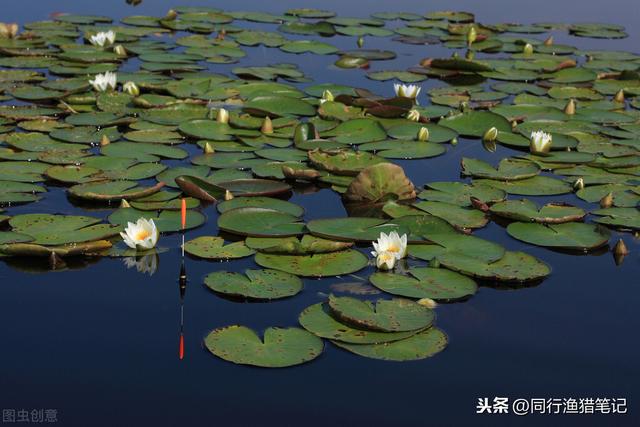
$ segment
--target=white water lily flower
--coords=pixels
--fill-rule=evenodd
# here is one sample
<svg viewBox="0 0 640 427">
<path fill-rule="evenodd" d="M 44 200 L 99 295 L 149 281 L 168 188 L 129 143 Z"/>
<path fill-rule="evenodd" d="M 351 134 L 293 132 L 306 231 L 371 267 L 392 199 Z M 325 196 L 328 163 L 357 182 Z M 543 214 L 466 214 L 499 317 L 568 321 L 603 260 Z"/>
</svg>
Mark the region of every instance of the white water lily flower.
<svg viewBox="0 0 640 427">
<path fill-rule="evenodd" d="M 136 249 L 139 247 L 145 249 L 150 249 L 156 246 L 159 235 L 159 233 L 153 220 L 148 220 L 144 218 L 139 218 L 136 224 L 129 222 L 124 232 L 120 233 L 125 243 L 131 248 Z"/>
<path fill-rule="evenodd" d="M 124 92 L 133 96 L 138 96 L 140 92 L 140 91 L 137 85 L 132 81 L 127 81 L 123 86 L 122 88 Z"/>
<path fill-rule="evenodd" d="M 530 152 L 534 154 L 543 154 L 549 152 L 552 144 L 552 136 L 549 134 L 542 131 L 536 131 L 531 133 L 530 144 Z"/>
<path fill-rule="evenodd" d="M 409 98 L 416 99 L 421 91 L 421 87 L 417 85 L 394 84 L 394 88 L 396 96 Z"/>
<path fill-rule="evenodd" d="M 383 231 L 380 235 L 377 242 L 373 242 L 374 252 L 373 250 L 372 255 L 378 257 L 381 253 L 390 252 L 398 259 L 404 258 L 406 256 L 407 248 L 407 235 L 403 234 L 401 237 L 395 230 L 387 235 Z"/>
<path fill-rule="evenodd" d="M 109 89 L 114 90 L 116 87 L 117 81 L 117 77 L 116 73 L 110 72 L 106 72 L 103 74 L 96 74 L 94 80 L 89 80 L 89 82 L 93 87 L 96 91 L 103 92 Z"/>
<path fill-rule="evenodd" d="M 390 252 L 380 252 L 376 257 L 376 265 L 378 269 L 383 270 L 392 270 L 394 267 L 396 261 L 396 257 L 394 253 Z"/>
<path fill-rule="evenodd" d="M 114 31 L 110 30 L 105 32 L 99 32 L 94 35 L 90 36 L 89 40 L 92 45 L 102 47 L 112 45 L 115 41 L 116 35 Z"/>
<path fill-rule="evenodd" d="M 153 275 L 156 272 L 158 264 L 158 255 L 155 253 L 152 253 L 145 255 L 139 259 L 135 257 L 127 257 L 123 259 L 123 262 L 128 269 L 135 267 L 138 272 L 145 274 Z"/>
</svg>

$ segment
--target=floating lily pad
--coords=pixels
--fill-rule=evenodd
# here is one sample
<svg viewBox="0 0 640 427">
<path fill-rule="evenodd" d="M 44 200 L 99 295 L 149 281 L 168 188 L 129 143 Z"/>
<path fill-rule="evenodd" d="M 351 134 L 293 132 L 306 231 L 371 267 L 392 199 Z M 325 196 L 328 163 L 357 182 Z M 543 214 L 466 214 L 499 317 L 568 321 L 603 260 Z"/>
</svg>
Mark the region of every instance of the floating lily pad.
<svg viewBox="0 0 640 427">
<path fill-rule="evenodd" d="M 140 218 L 153 219 L 153 220 L 159 232 L 171 232 L 182 230 L 181 211 L 165 210 L 157 212 L 139 210 L 134 208 L 121 208 L 110 214 L 108 218 L 109 222 L 113 224 L 119 225 L 124 227 L 129 221 L 134 223 Z M 191 229 L 202 225 L 206 219 L 204 215 L 197 211 L 190 209 L 186 211 L 186 220 L 185 229 Z"/>
<path fill-rule="evenodd" d="M 374 359 L 393 361 L 412 361 L 425 359 L 431 357 L 440 352 L 447 346 L 448 340 L 446 334 L 437 328 L 432 327 L 411 337 L 396 341 L 379 344 L 354 344 L 331 340 L 334 344 L 357 355 Z"/>
<path fill-rule="evenodd" d="M 504 200 L 507 194 L 502 190 L 487 186 L 479 185 L 470 185 L 457 182 L 433 182 L 426 185 L 426 189 L 418 194 L 418 197 L 423 200 L 443 202 L 465 207 L 471 206 L 471 196 L 483 202 L 490 204 Z"/>
<path fill-rule="evenodd" d="M 486 131 L 493 127 L 502 132 L 511 132 L 511 124 L 503 117 L 494 113 L 483 111 L 474 111 L 446 117 L 439 122 L 439 125 L 450 128 L 462 135 L 476 137 L 482 137 Z"/>
<path fill-rule="evenodd" d="M 390 300 L 380 299 L 374 303 L 370 301 L 364 301 L 350 297 L 337 297 L 330 294 L 328 304 L 334 317 L 345 323 L 355 327 L 369 330 L 385 332 L 401 332 L 427 328 L 433 323 L 435 316 L 432 310 L 407 299 L 394 299 Z"/>
<path fill-rule="evenodd" d="M 263 237 L 286 236 L 292 236 L 303 234 L 305 230 L 305 226 L 297 216 L 276 210 L 257 207 L 243 207 L 235 209 L 229 210 L 220 215 L 218 219 L 218 227 L 225 231 L 246 236 Z"/>
<path fill-rule="evenodd" d="M 464 175 L 471 176 L 475 178 L 482 178 L 505 181 L 516 181 L 534 177 L 540 173 L 540 167 L 532 162 L 508 158 L 501 160 L 496 168 L 481 160 L 467 158 L 463 158 L 461 163 L 462 165 L 462 172 Z"/>
<path fill-rule="evenodd" d="M 299 316 L 299 322 L 305 329 L 320 337 L 336 340 L 342 342 L 357 344 L 368 344 L 387 343 L 407 338 L 416 334 L 420 330 L 397 332 L 379 332 L 353 328 L 339 321 L 332 317 L 330 309 L 326 304 L 319 303 L 306 308 Z"/>
<path fill-rule="evenodd" d="M 222 259 L 226 260 L 244 257 L 255 254 L 254 250 L 247 248 L 244 242 L 236 242 L 224 245 L 224 239 L 220 237 L 210 236 L 201 236 L 185 243 L 184 247 L 184 251 L 190 254 L 201 258 L 212 259 Z"/>
<path fill-rule="evenodd" d="M 255 258 L 256 263 L 266 268 L 270 268 L 287 272 L 293 274 L 306 277 L 318 277 L 335 276 L 347 274 L 355 272 L 365 267 L 368 263 L 367 257 L 360 252 L 355 250 L 344 250 L 341 251 L 308 255 L 278 255 L 262 253 L 258 253 Z"/>
<path fill-rule="evenodd" d="M 282 271 L 264 269 L 266 270 L 249 270 L 242 274 L 234 272 L 219 271 L 208 274 L 204 279 L 205 285 L 214 291 L 223 294 L 234 297 L 239 297 L 262 300 L 269 300 L 289 297 L 295 295 L 301 291 L 303 287 L 303 281 L 296 276 Z"/>
<path fill-rule="evenodd" d="M 551 271 L 549 267 L 539 260 L 532 256 L 522 252 L 515 252 L 507 251 L 502 258 L 496 261 L 488 263 L 476 258 L 458 254 L 444 254 L 438 257 L 439 262 L 447 268 L 472 277 L 499 282 L 523 282 L 539 280 L 544 278 L 549 275 Z"/>
<path fill-rule="evenodd" d="M 430 298 L 439 301 L 449 302 L 464 299 L 469 297 L 476 293 L 477 289 L 476 283 L 471 279 L 461 274 L 444 269 L 434 268 L 412 268 L 409 272 L 411 276 L 389 273 L 384 273 L 378 272 L 371 275 L 369 279 L 374 286 L 390 294 L 413 298 Z"/>
<path fill-rule="evenodd" d="M 611 234 L 604 228 L 592 224 L 576 223 L 571 222 L 567 223 L 545 225 L 541 224 L 514 222 L 507 227 L 507 232 L 513 237 L 517 239 L 534 245 L 575 250 L 589 250 L 596 249 L 608 243 Z"/>
<path fill-rule="evenodd" d="M 490 209 L 493 214 L 510 219 L 518 221 L 530 221 L 540 223 L 551 223 L 556 224 L 573 221 L 580 221 L 585 217 L 586 212 L 580 208 L 564 204 L 552 203 L 546 204 L 540 208 L 533 202 L 527 199 L 520 200 L 507 200 L 494 204 Z"/>
<path fill-rule="evenodd" d="M 265 330 L 263 341 L 253 330 L 243 326 L 235 325 L 213 330 L 205 339 L 205 345 L 210 352 L 223 359 L 234 363 L 271 368 L 279 368 L 297 365 L 313 360 L 323 352 L 323 341 L 310 333 L 300 328 L 269 328 Z"/>
</svg>

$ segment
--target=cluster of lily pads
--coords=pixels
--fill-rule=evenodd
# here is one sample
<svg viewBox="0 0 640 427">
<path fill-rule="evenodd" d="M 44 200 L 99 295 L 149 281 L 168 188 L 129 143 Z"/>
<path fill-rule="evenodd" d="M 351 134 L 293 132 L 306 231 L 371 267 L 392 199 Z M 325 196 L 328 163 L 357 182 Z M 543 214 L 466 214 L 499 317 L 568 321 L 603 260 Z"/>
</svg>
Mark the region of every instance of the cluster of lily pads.
<svg viewBox="0 0 640 427">
<path fill-rule="evenodd" d="M 609 245 L 611 230 L 640 231 L 640 54 L 612 51 L 585 51 L 535 35 L 564 29 L 578 37 L 625 38 L 622 27 L 602 24 L 480 24 L 467 12 L 378 13 L 368 18 L 337 17 L 332 11 L 293 8 L 281 16 L 262 12 L 228 12 L 211 8 L 179 7 L 162 17 L 130 16 L 116 26 L 108 16 L 63 15 L 22 26 L 0 24 L 0 127 L 0 201 L 7 211 L 0 218 L 0 257 L 50 256 L 53 265 L 68 257 L 149 256 L 160 234 L 192 229 L 208 221 L 203 211 L 212 202 L 220 236 L 201 236 L 184 243 L 185 253 L 207 260 L 227 260 L 252 256 L 260 269 L 211 272 L 204 282 L 215 293 L 239 299 L 270 300 L 294 296 L 304 288 L 302 278 L 347 275 L 375 264 L 380 270 L 368 277 L 372 286 L 394 297 L 373 302 L 333 295 L 299 314 L 302 328 L 267 328 L 263 341 L 253 330 L 237 325 L 215 329 L 204 339 L 208 349 L 219 357 L 238 363 L 278 368 L 310 361 L 323 351 L 322 337 L 358 355 L 388 360 L 419 360 L 444 349 L 447 336 L 433 325 L 435 302 L 463 301 L 477 292 L 478 282 L 521 286 L 545 279 L 551 269 L 539 259 L 472 235 L 491 220 L 507 223 L 507 234 L 529 244 L 564 250 L 590 251 Z M 380 81 L 392 80 L 415 85 L 389 84 L 388 97 L 365 89 L 324 82 L 314 83 L 294 64 L 235 67 L 230 75 L 210 71 L 210 64 L 233 63 L 246 56 L 243 46 L 260 46 L 294 54 L 336 55 L 335 65 Z M 499 145 L 515 150 L 516 155 L 491 162 L 465 157 L 460 164 L 464 182 L 430 182 L 417 189 L 395 161 L 411 159 L 437 168 L 437 157 L 456 149 L 461 137 L 494 153 Z M 364 48 L 365 38 L 392 37 L 395 42 L 419 45 L 441 44 L 454 50 L 452 57 L 426 58 L 406 70 L 367 71 L 371 63 L 394 59 L 391 51 Z M 303 208 L 287 200 L 294 188 L 329 188 L 340 195 L 350 217 L 305 220 Z M 14 205 L 46 201 L 48 189 L 62 186 L 74 205 L 111 209 L 106 222 L 97 217 L 40 213 L 10 215 Z M 406 258 L 376 247 L 377 262 L 364 253 L 385 233 L 407 242 Z M 585 202 L 600 204 L 590 212 L 562 201 L 541 205 L 522 196 L 568 196 L 574 194 Z M 357 37 L 357 49 L 343 51 L 328 43 L 331 37 Z M 243 21 L 278 25 L 276 32 L 244 28 Z M 437 78 L 439 84 L 422 91 L 419 82 Z"/>
</svg>

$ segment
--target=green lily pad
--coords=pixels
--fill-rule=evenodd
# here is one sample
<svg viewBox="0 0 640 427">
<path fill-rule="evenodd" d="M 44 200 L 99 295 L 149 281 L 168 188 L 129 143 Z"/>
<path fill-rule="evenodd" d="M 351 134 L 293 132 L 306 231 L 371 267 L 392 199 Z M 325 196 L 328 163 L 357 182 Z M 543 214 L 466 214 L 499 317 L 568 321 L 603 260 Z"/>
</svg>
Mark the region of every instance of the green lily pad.
<svg viewBox="0 0 640 427">
<path fill-rule="evenodd" d="M 507 227 L 507 231 L 512 237 L 525 242 L 536 245 L 541 246 L 584 251 L 596 249 L 607 244 L 611 234 L 604 228 L 592 224 L 576 223 L 571 222 L 567 223 L 545 225 L 541 224 L 516 222 L 511 224 Z"/>
<path fill-rule="evenodd" d="M 270 268 L 287 272 L 293 274 L 306 277 L 322 277 L 343 275 L 355 272 L 365 267 L 368 263 L 367 257 L 360 252 L 355 250 L 344 250 L 328 253 L 324 253 L 308 255 L 279 255 L 262 253 L 258 253 L 255 258 L 256 263 L 266 268 Z"/>
<path fill-rule="evenodd" d="M 216 292 L 230 296 L 262 300 L 269 300 L 289 297 L 295 295 L 301 291 L 303 287 L 303 283 L 301 279 L 294 275 L 281 271 L 265 269 L 263 270 L 253 270 L 249 269 L 243 274 L 234 272 L 220 271 L 214 272 L 207 275 L 204 280 L 206 286 Z"/>
<path fill-rule="evenodd" d="M 181 211 L 165 210 L 157 212 L 144 211 L 133 208 L 120 208 L 107 217 L 109 222 L 124 227 L 129 222 L 135 222 L 140 218 L 153 219 L 153 220 L 159 232 L 173 232 L 182 230 Z M 190 209 L 186 213 L 186 220 L 185 229 L 190 229 L 195 228 L 203 224 L 206 219 L 204 215 L 197 211 Z"/>
<path fill-rule="evenodd" d="M 256 207 L 280 211 L 300 218 L 304 213 L 304 209 L 296 204 L 283 200 L 267 197 L 256 196 L 258 197 L 240 197 L 225 201 L 217 204 L 217 210 L 221 213 L 234 209 L 244 207 Z"/>
<path fill-rule="evenodd" d="M 567 183 L 557 179 L 545 176 L 534 176 L 536 177 L 513 181 L 502 181 L 486 179 L 482 179 L 474 180 L 474 185 L 487 185 L 504 191 L 510 194 L 530 196 L 556 195 L 570 193 L 573 188 Z"/>
<path fill-rule="evenodd" d="M 477 292 L 477 285 L 473 280 L 461 274 L 444 269 L 434 268 L 413 268 L 409 270 L 410 276 L 398 274 L 377 272 L 371 275 L 369 279 L 372 284 L 378 288 L 390 294 L 413 298 L 430 298 L 439 301 L 448 302 L 465 299 L 473 295 Z"/>
<path fill-rule="evenodd" d="M 489 164 L 481 160 L 466 158 L 462 158 L 462 172 L 464 175 L 471 176 L 475 178 L 483 178 L 504 181 L 515 181 L 535 177 L 540 173 L 540 167 L 533 162 L 507 158 L 500 161 L 497 168 L 495 168 Z"/>
<path fill-rule="evenodd" d="M 487 224 L 488 219 L 484 213 L 478 210 L 464 207 L 444 202 L 432 201 L 424 201 L 413 204 L 415 208 L 441 218 L 448 222 L 452 225 L 461 228 L 479 228 L 483 227 Z"/>
<path fill-rule="evenodd" d="M 242 242 L 236 242 L 224 245 L 224 239 L 220 237 L 210 236 L 201 236 L 185 243 L 184 247 L 184 251 L 190 254 L 201 258 L 212 259 L 224 259 L 224 260 L 240 258 L 252 255 L 256 252 L 248 247 Z"/>
<path fill-rule="evenodd" d="M 374 303 L 370 301 L 364 301 L 351 297 L 337 297 L 330 294 L 328 304 L 334 317 L 347 324 L 363 329 L 385 332 L 395 332 L 410 331 L 429 327 L 436 318 L 433 311 L 410 300 L 397 298 L 390 300 L 380 299 Z"/>
<path fill-rule="evenodd" d="M 308 151 L 308 156 L 311 164 L 320 169 L 325 170 L 333 174 L 341 175 L 354 176 L 358 175 L 361 171 L 368 167 L 381 163 L 387 163 L 383 158 L 367 152 L 356 152 L 348 150 L 333 150 L 329 151 L 317 150 Z"/>
<path fill-rule="evenodd" d="M 354 344 L 331 340 L 335 345 L 360 356 L 376 359 L 390 361 L 411 361 L 420 360 L 431 357 L 440 352 L 446 347 L 448 340 L 447 335 L 438 328 L 432 327 L 426 330 L 408 338 L 387 343 L 377 344 Z"/>
<path fill-rule="evenodd" d="M 522 252 L 515 252 L 507 251 L 502 258 L 493 262 L 486 262 L 476 258 L 458 254 L 444 254 L 438 257 L 439 262 L 447 268 L 472 277 L 499 282 L 523 282 L 539 280 L 548 276 L 551 271 L 549 267 L 541 261 L 532 256 Z"/>
<path fill-rule="evenodd" d="M 299 328 L 267 328 L 264 334 L 264 341 L 252 330 L 243 326 L 235 325 L 216 329 L 209 333 L 205 339 L 205 345 L 210 352 L 223 359 L 238 364 L 250 365 L 271 368 L 279 368 L 297 365 L 313 360 L 323 352 L 323 341 L 310 333 Z"/>
<path fill-rule="evenodd" d="M 30 243 L 49 246 L 70 244 L 73 243 L 80 243 L 104 239 L 118 234 L 119 229 L 108 224 L 100 224 L 102 219 L 84 216 L 73 216 L 42 214 L 23 214 L 12 217 L 8 222 L 13 232 L 30 235 L 33 239 Z"/>
<path fill-rule="evenodd" d="M 218 217 L 218 227 L 225 231 L 241 235 L 259 237 L 292 236 L 303 234 L 305 230 L 305 226 L 297 216 L 286 213 L 276 210 L 257 207 L 242 207 L 226 211 Z"/>
<path fill-rule="evenodd" d="M 473 112 L 463 113 L 441 119 L 438 124 L 452 129 L 462 135 L 474 137 L 482 137 L 486 131 L 493 127 L 502 132 L 511 132 L 511 124 L 503 117 L 495 113 L 484 111 L 471 111 Z"/>
<path fill-rule="evenodd" d="M 300 239 L 295 237 L 273 238 L 247 237 L 246 242 L 247 246 L 260 252 L 273 254 L 296 255 L 308 255 L 322 253 L 328 253 L 351 248 L 352 242 L 338 242 L 309 235 L 305 235 Z"/>
<path fill-rule="evenodd" d="M 625 229 L 640 230 L 640 212 L 636 207 L 629 208 L 614 207 L 610 208 L 600 209 L 590 212 L 594 215 L 598 215 L 599 218 L 594 219 L 595 222 L 606 225 Z"/>
<path fill-rule="evenodd" d="M 416 334 L 419 330 L 396 332 L 379 332 L 361 329 L 353 328 L 337 320 L 331 315 L 331 311 L 327 304 L 318 303 L 306 308 L 299 316 L 299 322 L 308 331 L 320 337 L 335 340 L 342 342 L 357 344 L 370 344 L 387 343 L 407 338 Z"/>
<path fill-rule="evenodd" d="M 574 221 L 580 221 L 586 216 L 586 212 L 580 208 L 564 204 L 552 203 L 546 204 L 540 208 L 533 202 L 527 199 L 520 200 L 507 200 L 494 204 L 490 209 L 491 213 L 506 218 L 518 221 L 529 221 L 539 223 L 549 223 L 556 224 Z"/>
<path fill-rule="evenodd" d="M 506 199 L 506 193 L 499 189 L 481 185 L 471 185 L 458 182 L 433 182 L 426 185 L 426 189 L 418 194 L 419 198 L 425 200 L 443 202 L 465 207 L 471 206 L 471 196 L 487 204 L 495 203 Z"/>
</svg>

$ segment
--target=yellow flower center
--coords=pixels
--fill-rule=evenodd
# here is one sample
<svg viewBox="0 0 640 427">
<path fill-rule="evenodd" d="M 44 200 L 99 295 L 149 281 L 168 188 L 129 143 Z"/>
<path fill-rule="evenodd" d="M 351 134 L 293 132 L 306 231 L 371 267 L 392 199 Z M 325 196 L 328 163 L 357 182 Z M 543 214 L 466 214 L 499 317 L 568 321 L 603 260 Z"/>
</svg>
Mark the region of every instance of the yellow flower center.
<svg viewBox="0 0 640 427">
<path fill-rule="evenodd" d="M 381 260 L 384 262 L 393 258 L 393 255 L 392 255 L 388 253 L 385 253 L 381 254 Z"/>
<path fill-rule="evenodd" d="M 135 239 L 139 241 L 143 240 L 149 237 L 151 234 L 149 231 L 145 230 L 139 230 L 135 236 Z"/>
<path fill-rule="evenodd" d="M 393 244 L 388 247 L 387 251 L 392 252 L 399 252 L 400 248 L 397 246 Z"/>
</svg>

